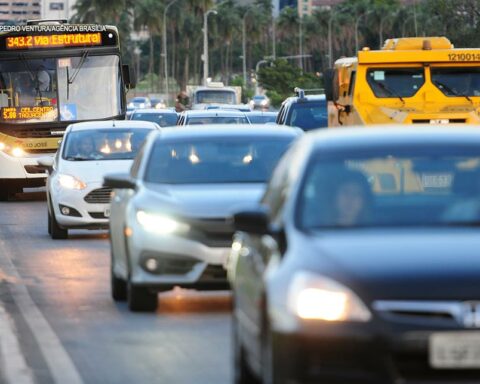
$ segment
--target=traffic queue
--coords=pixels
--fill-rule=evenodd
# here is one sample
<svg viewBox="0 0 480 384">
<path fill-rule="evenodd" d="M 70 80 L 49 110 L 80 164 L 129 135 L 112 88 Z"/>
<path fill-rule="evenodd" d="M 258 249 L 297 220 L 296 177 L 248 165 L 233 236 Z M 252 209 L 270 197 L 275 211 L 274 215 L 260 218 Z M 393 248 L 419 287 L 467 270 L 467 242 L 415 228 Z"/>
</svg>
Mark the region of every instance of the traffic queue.
<svg viewBox="0 0 480 384">
<path fill-rule="evenodd" d="M 357 59 L 340 59 L 326 80 L 326 95 L 308 95 L 301 89 L 283 103 L 275 123 L 252 124 L 246 112 L 222 105 L 210 109 L 181 112 L 175 126 L 159 126 L 161 111 L 135 109 L 128 121 L 71 124 L 54 159 L 39 162 L 51 171 L 47 181 L 48 229 L 53 239 L 67 238 L 69 228 L 109 228 L 111 251 L 111 294 L 114 301 L 126 301 L 131 311 L 155 311 L 160 304 L 157 293 L 180 287 L 199 290 L 232 290 L 232 330 L 234 384 L 262 383 L 267 384 L 324 382 L 328 383 L 477 382 L 480 375 L 480 286 L 480 263 L 476 254 L 480 213 L 480 132 L 477 127 L 459 123 L 473 122 L 472 98 L 479 95 L 456 80 L 465 70 L 447 69 L 440 56 L 455 54 L 444 38 L 387 41 L 385 52 L 361 51 Z M 398 68 L 399 50 L 419 50 L 419 55 L 403 56 L 402 68 Z M 431 101 L 436 96 L 449 105 L 439 111 Z M 357 126 L 321 130 L 328 122 L 330 126 L 348 125 L 353 120 Z M 144 108 L 151 108 L 149 100 L 137 98 Z M 429 63 L 427 67 L 420 66 L 419 59 Z"/>
</svg>

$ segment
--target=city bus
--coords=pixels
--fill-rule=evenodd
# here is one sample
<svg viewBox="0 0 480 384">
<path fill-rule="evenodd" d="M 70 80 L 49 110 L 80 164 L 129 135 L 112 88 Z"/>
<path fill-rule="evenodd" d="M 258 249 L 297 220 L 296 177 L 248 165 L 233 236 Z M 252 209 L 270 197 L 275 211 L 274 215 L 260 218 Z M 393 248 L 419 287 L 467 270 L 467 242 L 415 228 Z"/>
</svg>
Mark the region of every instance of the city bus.
<svg viewBox="0 0 480 384">
<path fill-rule="evenodd" d="M 37 158 L 55 154 L 66 127 L 71 123 L 92 120 L 124 119 L 126 110 L 126 91 L 133 86 L 133 76 L 129 67 L 121 62 L 118 30 L 114 26 L 69 24 L 65 21 L 28 21 L 25 25 L 0 26 L 0 200 L 7 200 L 24 188 L 44 185 L 46 172 L 38 166 Z"/>
</svg>

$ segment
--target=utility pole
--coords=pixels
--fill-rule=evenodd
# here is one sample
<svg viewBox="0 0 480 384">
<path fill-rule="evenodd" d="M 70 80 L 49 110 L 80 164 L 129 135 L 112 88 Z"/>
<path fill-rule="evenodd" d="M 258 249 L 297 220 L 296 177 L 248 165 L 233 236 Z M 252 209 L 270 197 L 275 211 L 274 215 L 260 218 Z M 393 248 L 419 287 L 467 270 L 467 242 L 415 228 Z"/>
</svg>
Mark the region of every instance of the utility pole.
<svg viewBox="0 0 480 384">
<path fill-rule="evenodd" d="M 203 58 L 204 66 L 203 70 L 204 74 L 203 79 L 203 85 L 207 85 L 208 74 L 209 70 L 208 44 L 208 16 L 211 14 L 217 14 L 217 10 L 211 9 L 204 13 L 203 28 Z"/>
<path fill-rule="evenodd" d="M 167 12 L 170 7 L 178 0 L 171 0 L 166 6 L 163 13 L 163 45 L 164 69 L 165 82 L 166 98 L 167 103 L 168 105 L 169 97 L 169 92 L 168 71 L 168 67 L 167 44 L 167 39 L 166 18 Z"/>
</svg>

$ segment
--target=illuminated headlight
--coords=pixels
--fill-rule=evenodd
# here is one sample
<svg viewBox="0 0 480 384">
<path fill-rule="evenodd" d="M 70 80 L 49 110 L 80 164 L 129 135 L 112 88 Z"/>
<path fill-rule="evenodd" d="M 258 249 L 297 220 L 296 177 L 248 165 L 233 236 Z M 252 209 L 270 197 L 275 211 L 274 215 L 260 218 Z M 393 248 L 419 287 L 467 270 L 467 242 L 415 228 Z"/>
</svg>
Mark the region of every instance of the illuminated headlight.
<svg viewBox="0 0 480 384">
<path fill-rule="evenodd" d="M 145 108 L 145 103 L 140 103 L 139 106 L 141 108 Z"/>
<path fill-rule="evenodd" d="M 134 103 L 131 102 L 127 104 L 128 109 L 129 108 L 133 108 L 132 109 L 135 107 Z"/>
<path fill-rule="evenodd" d="M 255 103 L 255 101 L 254 100 L 250 100 L 249 103 L 252 107 Z"/>
<path fill-rule="evenodd" d="M 266 100 L 262 100 L 261 103 L 262 106 L 266 106 L 268 103 L 268 101 Z"/>
<path fill-rule="evenodd" d="M 15 157 L 21 157 L 25 155 L 25 153 L 23 149 L 19 147 L 14 147 L 13 149 L 12 147 L 11 154 Z"/>
<path fill-rule="evenodd" d="M 87 186 L 84 182 L 77 178 L 71 175 L 65 174 L 60 174 L 58 177 L 58 181 L 61 187 L 68 189 L 72 189 L 81 190 L 83 189 Z"/>
<path fill-rule="evenodd" d="M 161 234 L 182 233 L 187 232 L 190 228 L 188 224 L 182 223 L 170 217 L 160 214 L 152 213 L 148 213 L 144 211 L 139 210 L 136 215 L 137 219 L 140 224 L 146 231 Z"/>
<path fill-rule="evenodd" d="M 302 319 L 320 320 L 327 321 L 347 321 L 366 322 L 371 319 L 371 313 L 365 305 L 355 293 L 348 288 L 337 282 L 329 278 L 319 275 L 307 272 L 300 272 L 294 278 L 288 292 L 288 305 L 290 310 L 297 316 Z"/>
<path fill-rule="evenodd" d="M 2 142 L 0 142 L 0 151 L 4 151 L 6 148 L 6 144 Z"/>
</svg>

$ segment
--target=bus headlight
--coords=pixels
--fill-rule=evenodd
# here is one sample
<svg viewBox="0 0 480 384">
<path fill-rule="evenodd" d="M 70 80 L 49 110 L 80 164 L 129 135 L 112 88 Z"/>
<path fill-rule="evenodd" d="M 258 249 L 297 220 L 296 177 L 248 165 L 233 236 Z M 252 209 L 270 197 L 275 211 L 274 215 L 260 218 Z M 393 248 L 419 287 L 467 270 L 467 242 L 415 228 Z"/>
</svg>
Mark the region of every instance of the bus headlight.
<svg viewBox="0 0 480 384">
<path fill-rule="evenodd" d="M 349 321 L 366 322 L 371 319 L 371 314 L 367 307 L 355 293 L 343 285 L 327 277 L 308 272 L 301 272 L 294 276 L 288 295 L 288 305 L 290 310 L 301 319 L 331 321 Z"/>
<path fill-rule="evenodd" d="M 6 148 L 6 144 L 2 142 L 0 142 L 0 151 L 4 151 Z"/>
<path fill-rule="evenodd" d="M 11 149 L 11 154 L 15 157 L 21 157 L 25 155 L 25 153 L 23 149 L 19 147 L 15 147 Z"/>
<path fill-rule="evenodd" d="M 84 182 L 77 178 L 71 175 L 65 174 L 59 174 L 58 179 L 60 186 L 66 189 L 72 189 L 81 190 L 85 188 L 86 188 L 86 184 Z"/>
</svg>

